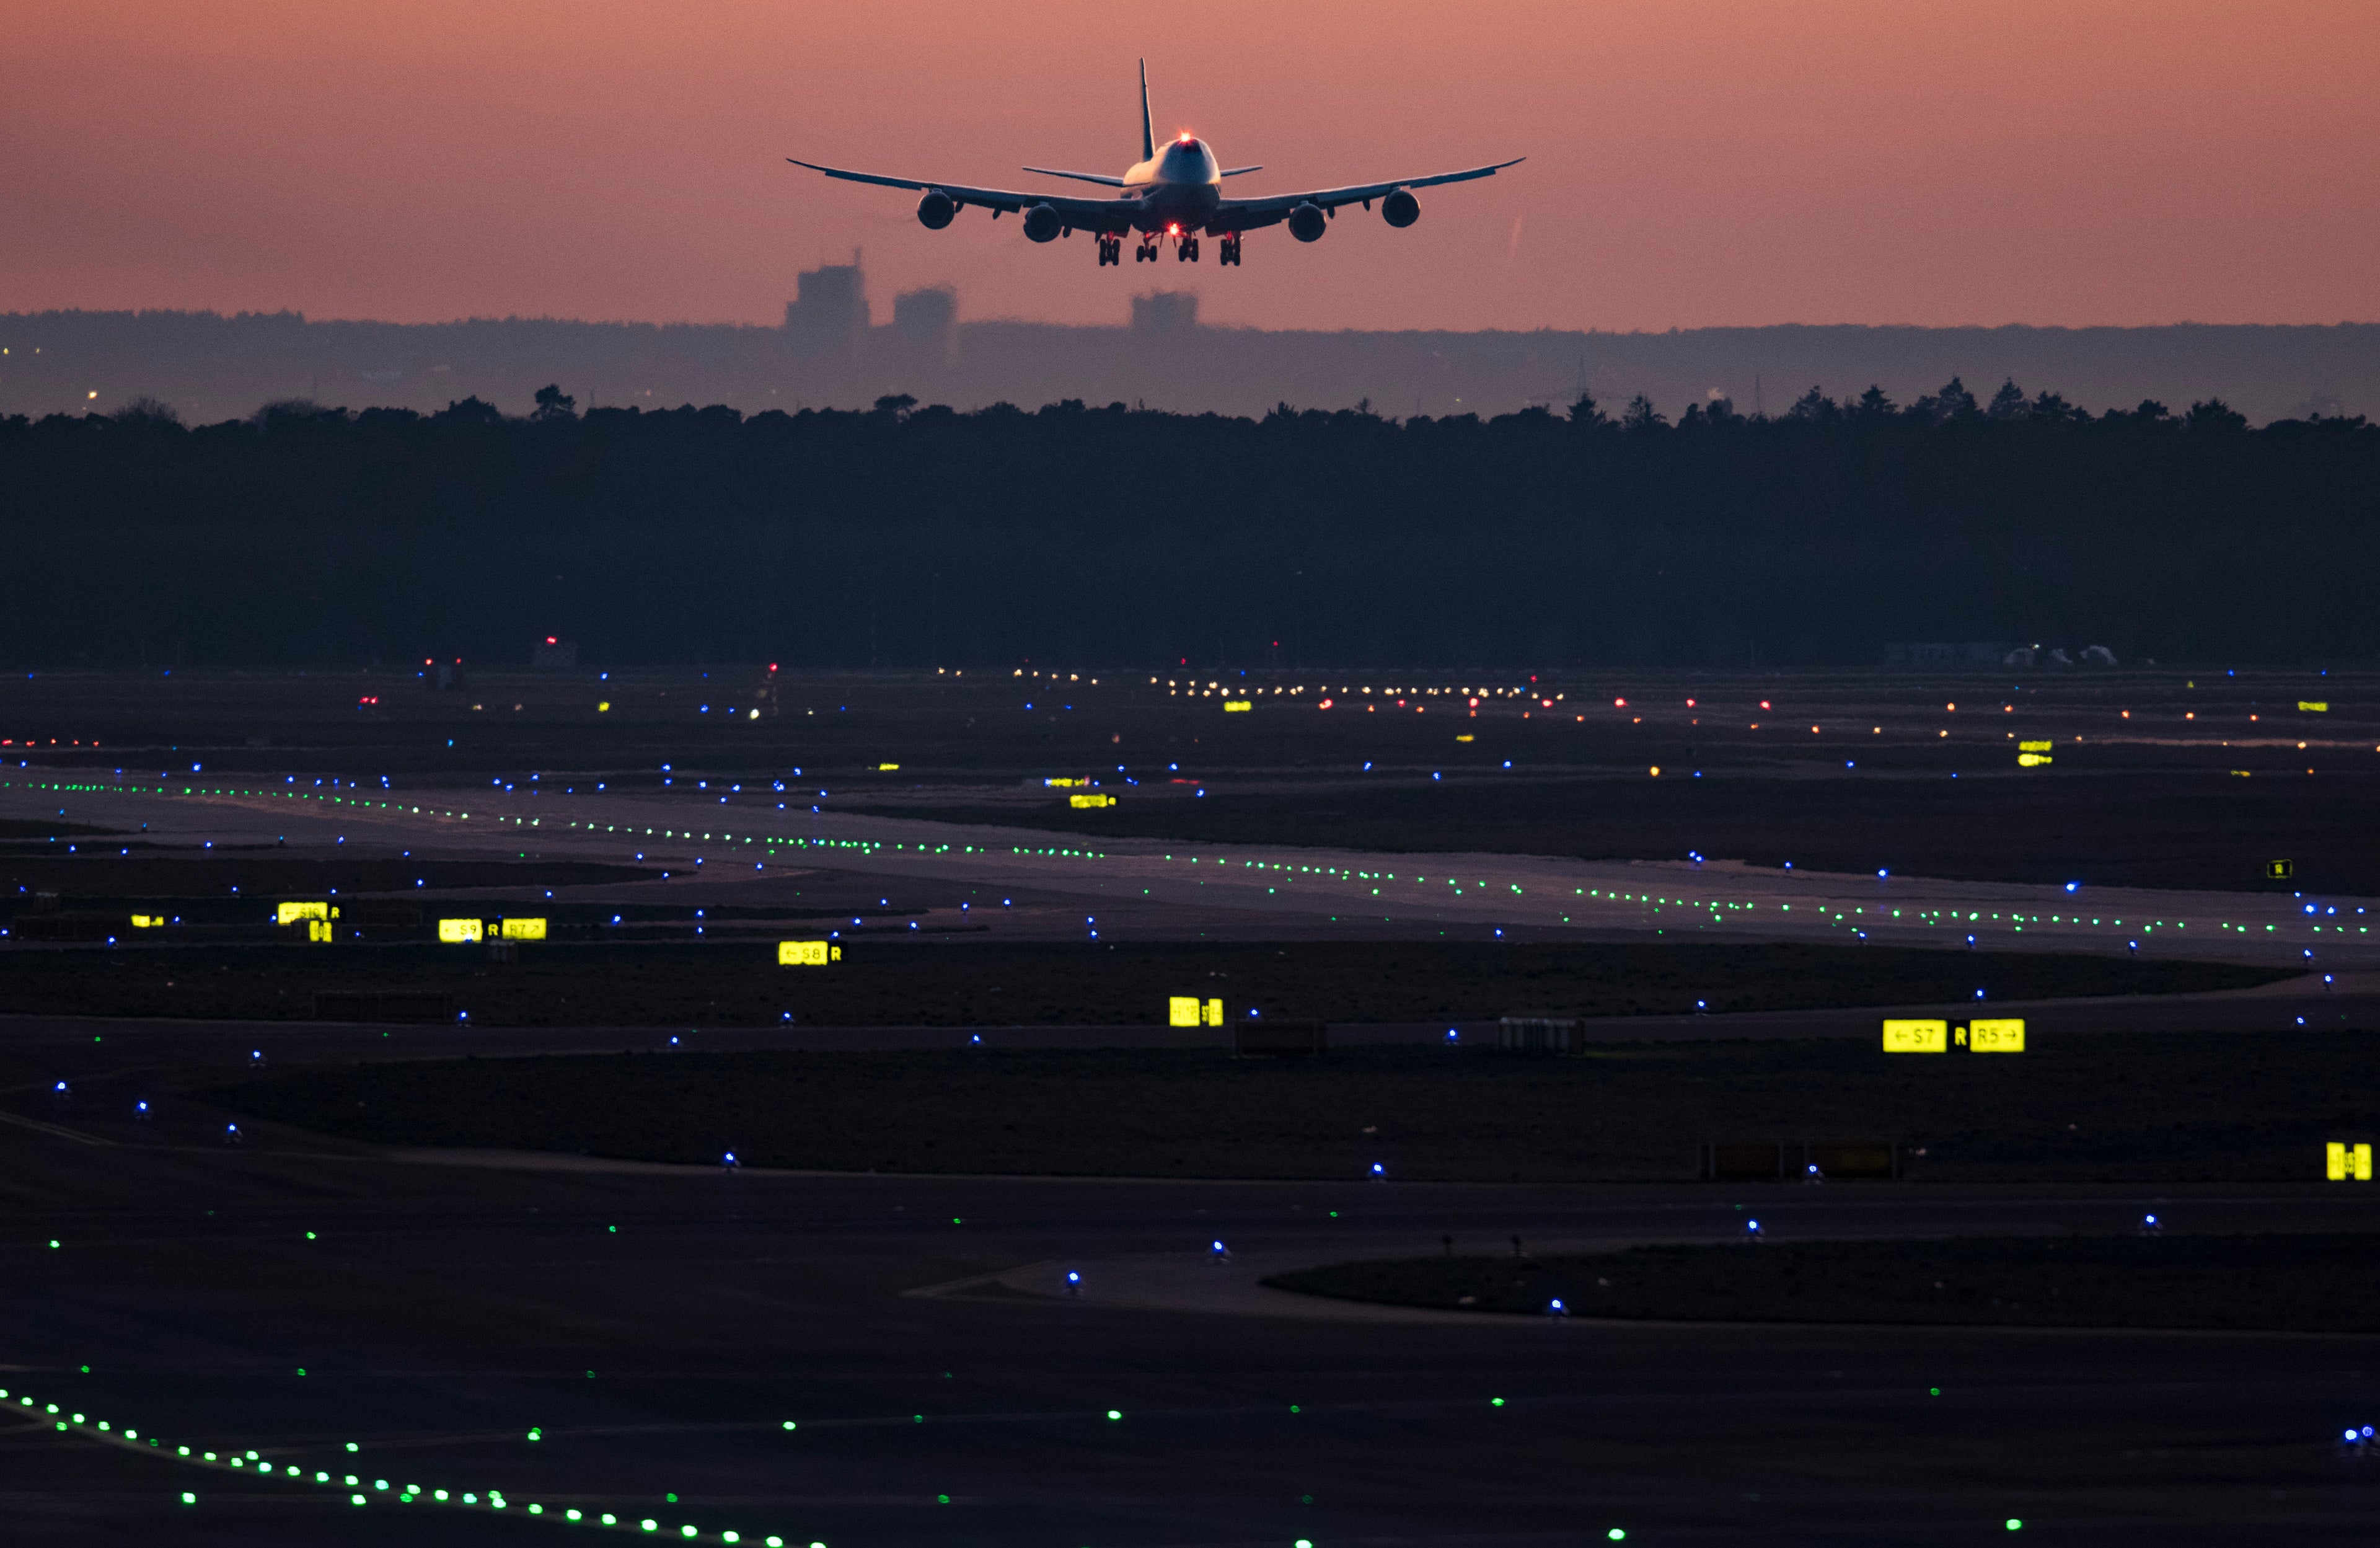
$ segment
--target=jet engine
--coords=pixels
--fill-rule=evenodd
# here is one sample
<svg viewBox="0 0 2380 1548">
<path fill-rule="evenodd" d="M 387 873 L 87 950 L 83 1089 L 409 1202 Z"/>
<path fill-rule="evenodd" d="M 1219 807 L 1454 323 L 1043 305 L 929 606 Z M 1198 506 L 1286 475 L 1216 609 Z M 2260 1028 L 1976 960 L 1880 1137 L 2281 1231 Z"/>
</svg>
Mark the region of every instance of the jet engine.
<svg viewBox="0 0 2380 1548">
<path fill-rule="evenodd" d="M 1311 202 L 1302 202 L 1293 208 L 1287 218 L 1287 225 L 1292 235 L 1300 241 L 1310 243 L 1320 238 L 1327 228 L 1327 219 L 1324 210 Z"/>
<path fill-rule="evenodd" d="M 917 213 L 921 224 L 928 228 L 939 230 L 950 225 L 958 209 L 955 201 L 939 189 L 929 189 L 921 199 Z"/>
<path fill-rule="evenodd" d="M 1417 199 L 1408 190 L 1400 189 L 1392 191 L 1382 200 L 1381 206 L 1382 218 L 1392 227 L 1402 228 L 1411 226 L 1418 218 L 1419 211 Z"/>
<path fill-rule="evenodd" d="M 1059 213 L 1050 205 L 1045 203 L 1035 205 L 1024 213 L 1024 232 L 1027 238 L 1038 243 L 1046 243 L 1057 238 L 1061 233 L 1062 223 Z"/>
</svg>

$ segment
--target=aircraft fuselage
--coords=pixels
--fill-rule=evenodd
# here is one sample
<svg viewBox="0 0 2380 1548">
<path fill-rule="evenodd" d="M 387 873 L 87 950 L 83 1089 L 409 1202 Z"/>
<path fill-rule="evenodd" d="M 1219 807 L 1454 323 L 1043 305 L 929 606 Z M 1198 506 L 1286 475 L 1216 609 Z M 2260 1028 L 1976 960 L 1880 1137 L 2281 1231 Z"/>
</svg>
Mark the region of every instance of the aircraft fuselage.
<svg viewBox="0 0 2380 1548">
<path fill-rule="evenodd" d="M 1132 227 L 1145 234 L 1193 234 L 1204 229 L 1220 204 L 1221 173 L 1211 149 L 1196 138 L 1184 135 L 1166 143 L 1156 155 L 1125 170 L 1120 201 L 1137 205 L 1131 218 Z"/>
</svg>

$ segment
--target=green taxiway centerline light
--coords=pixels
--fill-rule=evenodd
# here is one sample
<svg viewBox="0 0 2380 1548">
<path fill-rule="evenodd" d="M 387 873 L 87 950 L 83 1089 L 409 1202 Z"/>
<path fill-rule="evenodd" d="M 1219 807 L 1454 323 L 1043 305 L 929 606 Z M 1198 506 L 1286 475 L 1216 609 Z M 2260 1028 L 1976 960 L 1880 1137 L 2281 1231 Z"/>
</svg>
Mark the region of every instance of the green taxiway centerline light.
<svg viewBox="0 0 2380 1548">
<path fill-rule="evenodd" d="M 256 1450 L 228 1456 L 208 1451 L 195 1456 L 187 1444 L 166 1450 L 163 1443 L 152 1437 L 145 1444 L 162 1455 L 194 1465 L 277 1476 L 276 1464 L 262 1459 Z M 499 1491 L 490 1491 L 483 1505 L 476 1493 L 467 1493 L 455 1503 L 445 1490 L 426 1491 L 419 1484 L 407 1483 L 396 1487 L 396 1499 L 406 1505 L 429 1500 L 467 1508 L 504 1511 L 510 1505 Z M 91 1438 L 140 1450 L 139 1432 L 131 1429 L 115 1430 L 109 1421 L 77 1413 L 56 1420 L 58 1431 L 81 1430 Z M 317 1470 L 310 1482 L 348 1492 L 350 1506 L 360 1507 L 370 1505 L 370 1495 L 356 1474 L 335 1480 L 329 1472 Z M 15 1394 L 17 1406 L 59 1414 L 58 1405 L 39 1405 L 30 1395 Z M 718 1531 L 716 1541 L 728 1544 L 742 1544 L 745 1536 L 734 1530 Z M 280 1469 L 292 1481 L 306 1481 L 305 1470 L 294 1463 Z M 697 1541 L 705 1535 L 701 1529 L 689 1525 L 679 1528 L 681 1538 Z M 618 1530 L 633 1530 L 606 1513 L 600 1525 Z M 766 1548 L 784 1548 L 784 1538 L 773 1534 L 761 1540 Z M 393 1487 L 386 1479 L 373 1480 L 371 1491 L 389 1492 Z M 181 1492 L 181 1502 L 188 1506 L 198 1503 L 195 1492 Z M 541 1517 L 546 1513 L 542 1504 L 528 1504 L 526 1513 Z M 583 1523 L 583 1513 L 571 1509 L 565 1518 Z M 640 1524 L 645 1530 L 657 1530 L 658 1523 L 648 1519 Z M 0 1402 L 13 1396 L 6 1388 L 0 1388 Z M 358 1443 L 344 1443 L 350 1453 L 358 1450 Z M 809 1548 L 826 1548 L 822 1542 L 813 1542 Z"/>
</svg>

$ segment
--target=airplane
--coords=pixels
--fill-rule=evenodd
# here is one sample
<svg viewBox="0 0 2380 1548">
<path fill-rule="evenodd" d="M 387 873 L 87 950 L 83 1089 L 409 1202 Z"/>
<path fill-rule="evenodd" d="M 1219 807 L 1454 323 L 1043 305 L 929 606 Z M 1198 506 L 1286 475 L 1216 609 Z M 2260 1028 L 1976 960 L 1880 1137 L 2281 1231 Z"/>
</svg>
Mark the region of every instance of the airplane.
<svg viewBox="0 0 2380 1548">
<path fill-rule="evenodd" d="M 1308 192 L 1238 199 L 1224 196 L 1222 180 L 1262 170 L 1259 165 L 1221 169 L 1210 146 L 1185 130 L 1159 151 L 1149 110 L 1146 64 L 1141 61 L 1142 158 L 1120 177 L 1027 166 L 1022 171 L 1108 186 L 1121 191 L 1105 198 L 1050 196 L 897 177 L 832 167 L 788 157 L 788 162 L 835 178 L 922 192 L 917 217 L 928 229 L 944 229 L 967 204 L 986 207 L 993 217 L 1021 212 L 1026 238 L 1042 244 L 1083 229 L 1096 236 L 1099 266 L 1120 265 L 1124 234 L 1138 233 L 1135 262 L 1156 262 L 1169 241 L 1178 261 L 1198 262 L 1202 235 L 1220 238 L 1219 263 L 1240 267 L 1244 233 L 1283 222 L 1303 244 L 1320 239 L 1341 205 L 1380 202 L 1382 218 L 1392 227 L 1409 227 L 1420 215 L 1413 189 L 1490 177 L 1525 157 L 1461 171 Z"/>
</svg>

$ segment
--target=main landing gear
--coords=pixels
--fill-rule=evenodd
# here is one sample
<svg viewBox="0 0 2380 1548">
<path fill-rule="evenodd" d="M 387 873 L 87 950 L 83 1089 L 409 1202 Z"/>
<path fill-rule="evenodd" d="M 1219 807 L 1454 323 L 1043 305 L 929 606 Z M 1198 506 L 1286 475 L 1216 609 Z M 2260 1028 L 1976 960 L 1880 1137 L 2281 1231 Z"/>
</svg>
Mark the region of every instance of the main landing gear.
<svg viewBox="0 0 2380 1548">
<path fill-rule="evenodd" d="M 1218 261 L 1220 265 L 1238 266 L 1242 264 L 1242 236 L 1235 232 L 1221 237 L 1219 241 Z M 1153 262 L 1160 260 L 1166 238 L 1163 234 L 1142 236 L 1135 250 L 1135 262 Z M 1114 235 L 1099 238 L 1098 262 L 1102 266 L 1121 264 L 1122 236 Z M 1201 254 L 1201 239 L 1194 235 L 1183 235 L 1172 239 L 1177 262 L 1199 262 Z"/>
</svg>

